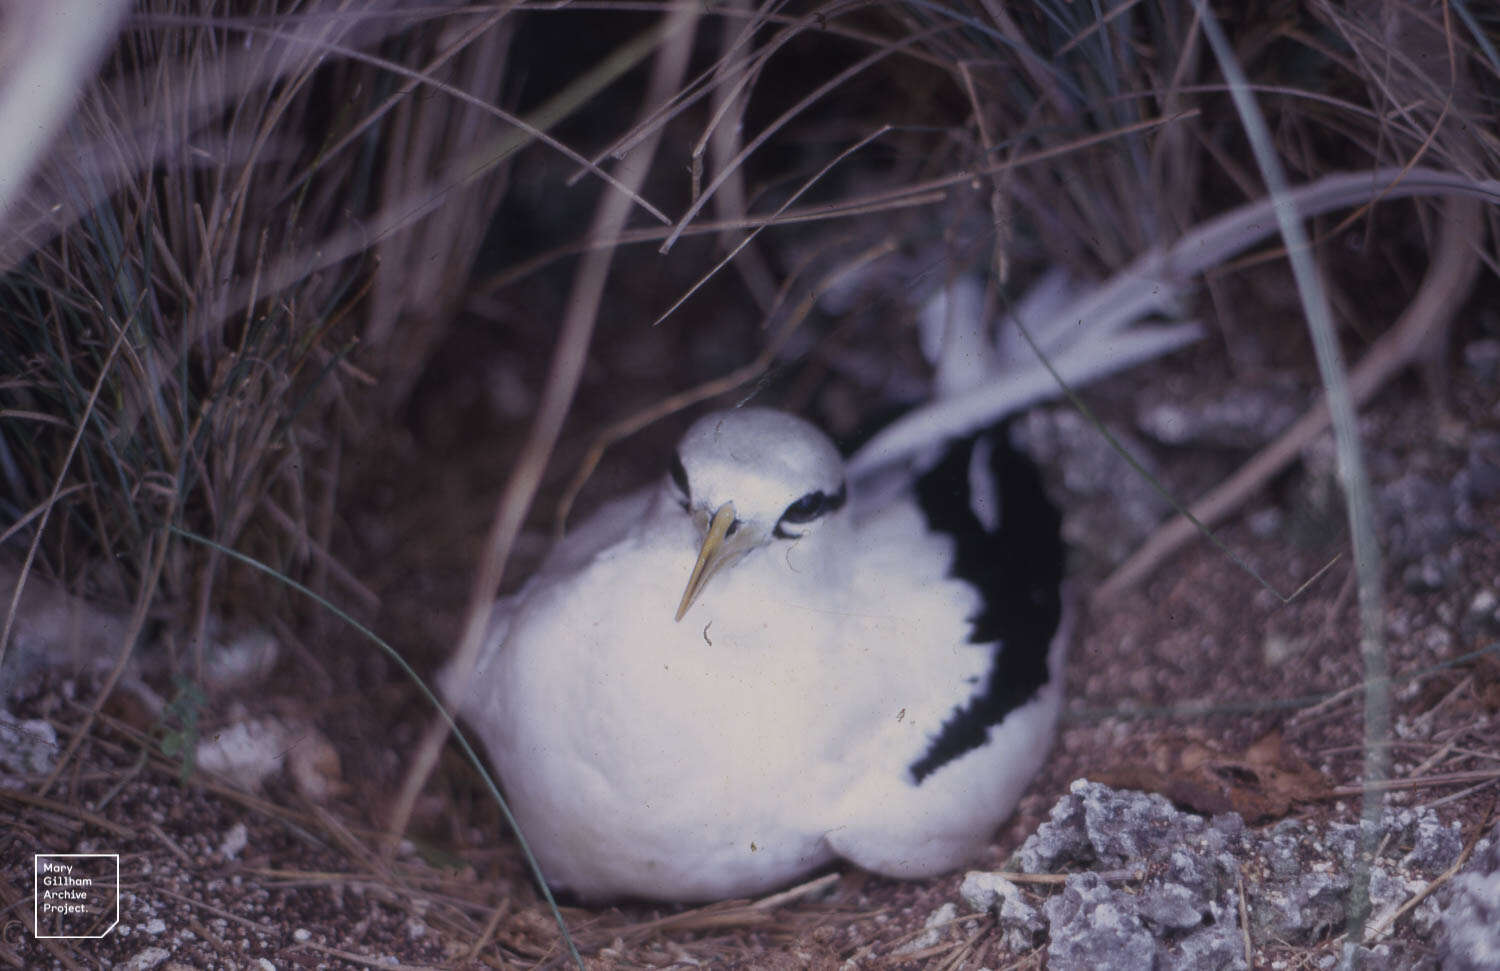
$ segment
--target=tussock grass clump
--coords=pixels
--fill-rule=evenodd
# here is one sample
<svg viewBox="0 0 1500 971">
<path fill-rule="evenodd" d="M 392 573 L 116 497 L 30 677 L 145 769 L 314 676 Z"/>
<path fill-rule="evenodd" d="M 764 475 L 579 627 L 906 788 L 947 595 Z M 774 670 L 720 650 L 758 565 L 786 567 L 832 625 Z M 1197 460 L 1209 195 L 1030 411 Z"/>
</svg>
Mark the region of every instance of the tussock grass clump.
<svg viewBox="0 0 1500 971">
<path fill-rule="evenodd" d="M 379 381 L 390 361 L 420 359 L 479 243 L 500 178 L 493 172 L 495 113 L 412 98 L 420 81 L 497 95 L 510 30 L 494 12 L 446 17 L 388 4 L 255 2 L 226 15 L 219 5 L 158 0 L 129 13 L 97 74 L 83 74 L 76 105 L 7 217 L 0 276 L 0 523 L 9 555 L 107 600 L 129 603 L 151 586 L 164 601 L 193 606 L 198 638 L 224 567 L 213 549 L 170 537 L 169 524 L 244 551 L 319 586 L 332 576 L 360 589 L 328 553 L 342 442 L 381 399 Z M 419 66 L 402 73 L 390 69 L 392 54 Z M 457 178 L 450 160 L 468 151 L 468 168 Z"/>
</svg>

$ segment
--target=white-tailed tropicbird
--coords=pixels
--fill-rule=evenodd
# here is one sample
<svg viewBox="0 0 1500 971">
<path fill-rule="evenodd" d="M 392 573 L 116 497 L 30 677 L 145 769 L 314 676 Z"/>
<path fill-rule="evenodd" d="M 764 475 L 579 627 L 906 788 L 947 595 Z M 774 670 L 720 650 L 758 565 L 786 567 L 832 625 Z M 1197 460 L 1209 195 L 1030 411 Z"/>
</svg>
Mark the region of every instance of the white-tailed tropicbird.
<svg viewBox="0 0 1500 971">
<path fill-rule="evenodd" d="M 1045 758 L 1059 710 L 1065 643 L 1059 518 L 1031 464 L 1010 450 L 1002 429 L 950 442 L 903 487 L 869 506 L 850 492 L 840 452 L 815 426 L 783 412 L 750 407 L 707 414 L 690 427 L 660 482 L 606 505 L 566 538 L 518 593 L 496 604 L 491 634 L 470 678 L 445 671 L 444 694 L 484 741 L 517 820 L 550 884 L 590 900 L 625 897 L 694 902 L 773 889 L 838 858 L 895 878 L 934 875 L 961 865 L 987 842 Z"/>
</svg>

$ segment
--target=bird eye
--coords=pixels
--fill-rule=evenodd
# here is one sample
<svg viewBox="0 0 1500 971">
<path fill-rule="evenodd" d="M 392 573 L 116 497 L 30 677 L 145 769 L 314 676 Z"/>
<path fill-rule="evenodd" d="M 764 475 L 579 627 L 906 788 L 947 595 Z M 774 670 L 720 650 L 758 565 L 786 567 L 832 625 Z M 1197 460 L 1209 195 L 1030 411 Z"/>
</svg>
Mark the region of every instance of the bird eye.
<svg viewBox="0 0 1500 971">
<path fill-rule="evenodd" d="M 816 491 L 802 497 L 789 505 L 781 517 L 783 523 L 799 524 L 810 522 L 823 514 L 827 501 L 827 496 L 821 491 Z"/>
<path fill-rule="evenodd" d="M 847 496 L 847 489 L 845 485 L 841 485 L 837 493 L 831 496 L 820 490 L 805 495 L 789 505 L 781 517 L 775 530 L 775 535 L 785 538 L 791 538 L 798 534 L 789 533 L 783 529 L 783 525 L 808 523 L 843 506 Z"/>
</svg>

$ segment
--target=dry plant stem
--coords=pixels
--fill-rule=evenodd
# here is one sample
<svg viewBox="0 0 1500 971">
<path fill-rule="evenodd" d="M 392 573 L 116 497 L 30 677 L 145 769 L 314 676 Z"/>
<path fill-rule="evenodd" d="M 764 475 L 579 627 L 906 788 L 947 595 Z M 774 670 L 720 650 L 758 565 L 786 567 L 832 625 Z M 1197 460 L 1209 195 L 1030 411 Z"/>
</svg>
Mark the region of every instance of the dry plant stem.
<svg viewBox="0 0 1500 971">
<path fill-rule="evenodd" d="M 663 126 L 715 91 L 717 85 L 727 83 L 737 87 L 748 86 L 775 53 L 798 35 L 814 29 L 871 46 L 887 43 L 885 38 L 839 25 L 833 21 L 848 12 L 866 6 L 864 0 L 825 4 L 812 13 L 796 17 L 780 14 L 774 9 L 784 6 L 784 0 L 775 0 L 746 13 L 747 22 L 725 47 L 719 61 L 691 79 L 665 104 L 593 155 L 591 160 L 596 164 L 607 158 L 625 156 L 650 131 Z M 705 134 L 693 148 L 694 158 L 701 154 L 709 133 L 723 121 L 718 108 L 705 126 Z M 753 46 L 759 27 L 778 23 L 782 28 L 758 47 Z M 748 59 L 748 70 L 733 74 L 725 74 L 722 64 L 739 59 Z M 712 13 L 727 18 L 740 14 L 740 8 L 722 5 L 714 8 Z M 919 49 L 906 52 L 908 56 L 941 66 L 940 60 L 929 58 Z M 580 169 L 569 176 L 566 184 L 571 186 L 586 173 Z M 700 186 L 695 182 L 693 198 L 697 199 Z"/>
<path fill-rule="evenodd" d="M 385 956 L 367 956 L 352 951 L 325 946 L 312 941 L 295 944 L 294 947 L 307 949 L 323 955 L 366 967 L 386 969 L 390 971 L 431 971 L 427 966 L 388 963 L 389 958 Z"/>
<path fill-rule="evenodd" d="M 465 962 L 471 962 L 477 960 L 480 953 L 492 940 L 501 920 L 509 913 L 511 905 L 511 897 L 505 897 L 491 911 L 484 926 L 474 940 L 464 957 Z"/>
<path fill-rule="evenodd" d="M 12 911 L 19 914 L 22 924 L 34 935 L 36 930 L 33 908 L 29 902 L 35 898 L 24 894 L 0 875 L 0 903 L 5 905 L 0 909 L 0 913 L 8 913 Z M 62 942 L 56 939 L 44 937 L 37 940 L 41 945 L 45 946 L 60 965 L 73 971 L 82 971 L 82 966 L 75 962 L 62 947 Z M 14 966 L 24 966 L 18 963 Z"/>
<path fill-rule="evenodd" d="M 1039 165 L 1117 139 L 1171 124 L 1189 121 L 1200 115 L 1198 109 L 1190 109 L 1166 117 L 1149 119 L 1032 152 L 1017 154 L 1001 162 L 971 168 L 918 183 L 877 191 L 861 197 L 800 208 L 790 208 L 769 216 L 753 216 L 728 222 L 697 220 L 688 225 L 659 228 L 650 227 L 625 231 L 618 241 L 589 239 L 550 251 L 506 269 L 487 279 L 475 289 L 487 292 L 504 288 L 565 256 L 623 242 L 644 243 L 676 239 L 683 236 L 786 224 L 861 216 L 878 212 L 941 204 L 949 198 L 947 190 L 983 176 L 1000 175 L 1025 166 Z M 1333 190 L 1344 203 L 1321 201 L 1321 205 L 1349 204 L 1349 196 L 1364 202 L 1373 192 L 1364 184 L 1352 194 L 1347 184 Z M 1494 190 L 1487 184 L 1475 189 L 1471 181 L 1450 176 L 1446 184 L 1475 191 Z M 1199 241 L 1184 238 L 1181 261 L 1193 266 L 1190 254 Z M 1368 182 L 1392 173 L 1384 170 L 1360 176 Z M 1387 191 L 1406 195 L 1420 190 L 1391 187 Z M 1219 224 L 1213 221 L 1200 229 L 1209 232 L 1220 230 Z M 1212 237 L 1206 241 L 1212 246 L 1222 246 L 1221 240 Z M 1141 261 L 1134 268 L 1146 273 Z M 1431 178 L 1439 177 L 1424 170 L 1423 174 Z M 1160 260 L 1160 253 L 1151 255 L 1151 259 Z"/>
<path fill-rule="evenodd" d="M 806 95 L 765 127 L 718 172 L 702 194 L 674 224 L 672 230 L 659 248 L 662 253 L 668 252 L 706 204 L 746 159 L 763 145 L 769 138 L 812 105 L 851 79 L 860 75 L 897 51 L 914 45 L 926 35 L 922 34 L 910 36 L 866 56 Z"/>
<path fill-rule="evenodd" d="M 133 840 L 137 834 L 128 828 L 117 824 L 101 816 L 69 802 L 62 802 L 35 795 L 19 790 L 0 790 L 0 800 L 6 800 L 57 814 L 61 816 L 74 818 L 123 840 Z"/>
<path fill-rule="evenodd" d="M 85 132 L 74 156 L 89 161 L 91 186 L 79 203 L 55 196 L 21 200 L 24 214 L 13 240 L 0 240 L 0 265 L 7 266 L 62 234 L 113 195 L 126 190 L 132 182 L 162 164 L 170 164 L 178 141 L 160 138 L 162 124 L 177 131 L 191 130 L 206 123 L 215 113 L 248 104 L 253 92 L 274 85 L 295 85 L 297 75 L 306 70 L 308 57 L 293 56 L 290 42 L 277 47 L 215 51 L 215 70 L 202 70 L 203 64 L 178 65 L 177 71 L 167 61 L 140 74 L 128 75 L 100 88 L 100 96 L 114 105 L 143 101 L 155 104 L 158 92 L 172 91 L 170 119 L 151 113 L 110 115 L 109 135 L 89 139 Z M 232 19 L 214 15 L 180 17 L 136 11 L 129 24 L 136 31 L 213 28 Z M 229 191 L 213 198 L 211 211 L 205 214 L 199 239 L 208 239 L 207 226 L 228 227 L 230 220 L 220 216 Z M 188 290 L 183 274 L 160 235 L 157 255 L 177 284 Z M 377 44 L 398 28 L 396 18 L 374 21 L 382 27 L 378 32 L 361 24 L 366 44 Z M 317 26 L 312 19 L 287 15 L 279 21 L 285 31 L 307 23 L 309 32 Z M 251 160 L 237 147 L 236 164 L 248 164 Z M 132 146 L 129 154 L 118 152 L 121 145 Z M 213 246 L 206 246 L 204 260 Z"/>
<path fill-rule="evenodd" d="M 610 445 L 671 414 L 739 387 L 761 375 L 771 365 L 782 346 L 813 309 L 826 291 L 845 275 L 896 250 L 899 244 L 894 239 L 886 239 L 862 252 L 824 277 L 800 303 L 788 314 L 777 332 L 753 360 L 723 376 L 670 396 L 611 425 L 597 436 L 559 500 L 556 517 L 559 532 L 563 529 L 578 495 Z"/>
<path fill-rule="evenodd" d="M 75 729 L 70 741 L 51 772 L 38 790 L 36 795 L 44 796 L 56 782 L 77 751 L 124 672 L 144 625 L 166 563 L 166 555 L 170 545 L 169 526 L 165 524 L 152 538 L 155 542 L 148 551 L 150 562 L 142 577 L 130 619 L 124 634 L 116 661 L 83 719 Z M 172 492 L 172 501 L 164 517 L 164 523 L 170 524 L 176 516 L 180 485 L 174 480 Z"/>
<path fill-rule="evenodd" d="M 731 173 L 714 200 L 714 210 L 721 221 L 743 219 L 747 212 L 747 197 L 743 168 L 732 167 L 732 160 L 741 148 L 745 108 L 749 100 L 749 89 L 721 82 L 713 91 L 713 116 L 723 119 L 711 131 L 707 146 L 715 172 L 727 170 Z M 720 246 L 740 254 L 734 265 L 762 313 L 768 313 L 774 301 L 777 288 L 773 272 L 759 250 L 752 247 L 735 248 L 740 241 L 738 232 L 726 231 L 720 235 Z M 720 63 L 719 73 L 726 78 L 748 70 L 747 59 L 743 54 L 731 54 Z M 726 48 L 734 48 L 738 31 L 732 17 L 726 17 L 722 25 L 723 42 Z M 730 0 L 725 6 L 742 15 L 748 11 L 749 0 Z M 694 153 L 694 173 L 701 169 L 701 155 Z"/>
<path fill-rule="evenodd" d="M 318 829 L 324 822 L 318 816 L 288 807 L 240 789 L 221 777 L 200 767 L 194 777 L 195 783 L 203 788 L 241 806 L 247 811 L 257 813 L 286 825 L 311 830 Z M 106 725 L 114 732 L 128 739 L 141 751 L 154 752 L 152 737 L 123 721 L 102 713 L 96 717 L 100 723 Z M 180 767 L 162 756 L 151 754 L 147 767 L 167 779 L 177 779 Z M 95 744 L 117 756 L 125 756 L 129 750 L 106 740 L 95 738 Z M 345 825 L 345 829 L 367 840 L 382 834 L 364 830 L 352 830 Z M 73 711 L 87 715 L 90 711 L 89 707 L 77 702 L 68 702 Z M 61 730 L 61 726 L 55 719 L 52 724 Z M 333 834 L 328 834 L 329 842 L 333 841 Z"/>
<path fill-rule="evenodd" d="M 1013 170 L 991 173 L 992 192 L 989 200 L 995 237 L 992 261 L 996 278 L 1002 286 L 1009 280 L 1008 248 L 1011 243 L 1010 219 L 1007 212 L 1010 196 L 1005 190 L 1004 182 Z M 971 71 L 967 63 L 959 62 L 957 68 L 963 91 L 969 100 L 985 159 L 993 156 L 995 147 L 983 106 L 974 85 Z M 986 317 L 991 315 L 990 307 L 986 306 Z M 991 9 L 992 15 L 1004 13 Z M 1032 63 L 1023 56 L 1026 64 Z"/>
<path fill-rule="evenodd" d="M 841 879 L 841 873 L 830 872 L 791 888 L 754 901 L 737 900 L 721 901 L 647 920 L 625 927 L 611 927 L 604 930 L 592 930 L 596 940 L 604 941 L 616 938 L 638 941 L 667 930 L 679 933 L 767 925 L 776 922 L 772 912 L 784 906 L 829 889 Z"/>
<path fill-rule="evenodd" d="M 521 136 L 506 136 L 499 145 L 487 146 L 461 159 L 452 169 L 456 185 L 463 185 L 487 171 L 498 157 L 504 157 L 528 141 L 538 141 L 565 156 L 628 197 L 663 224 L 671 222 L 664 214 L 640 195 L 639 186 L 617 178 L 598 167 L 526 117 L 517 116 L 475 95 L 386 58 L 330 42 L 320 42 L 297 36 L 283 38 L 299 44 L 312 44 L 321 50 L 389 71 L 397 76 L 417 81 L 514 127 L 521 132 Z M 662 32 L 664 44 L 676 28 L 669 27 Z M 675 43 L 682 42 L 679 35 L 670 39 Z M 265 30 L 272 36 L 279 36 L 275 30 Z M 260 34 L 261 28 L 248 28 Z"/>
<path fill-rule="evenodd" d="M 1472 854 L 1475 847 L 1486 831 L 1495 814 L 1496 804 L 1492 802 L 1490 808 L 1482 819 L 1476 824 L 1470 837 L 1460 855 L 1450 867 L 1419 890 L 1398 909 L 1383 920 L 1367 933 L 1372 939 L 1381 937 L 1401 918 L 1411 911 L 1436 890 L 1455 876 L 1461 870 Z"/>
<path fill-rule="evenodd" d="M 1072 107 L 1071 99 L 1063 91 L 1046 58 L 1038 54 L 1027 40 L 1024 33 L 999 0 L 981 0 L 981 4 L 994 21 L 1012 50 L 1017 56 L 1023 69 L 1039 91 L 1044 92 L 1052 108 L 1065 118 L 1076 118 L 1076 109 Z M 1055 53 L 1060 57 L 1076 39 L 1060 49 Z"/>
<path fill-rule="evenodd" d="M 326 43 L 318 49 L 385 70 L 399 77 L 420 81 L 424 86 L 487 113 L 520 130 L 520 134 L 503 137 L 498 144 L 485 145 L 453 163 L 431 184 L 387 204 L 371 220 L 320 239 L 314 248 L 294 251 L 273 261 L 264 272 L 262 290 L 267 294 L 277 294 L 298 282 L 369 249 L 373 243 L 406 228 L 439 210 L 449 193 L 463 189 L 492 170 L 493 166 L 533 139 L 588 167 L 588 161 L 535 125 L 477 97 L 390 60 L 338 44 Z M 251 296 L 247 286 L 232 287 L 194 312 L 189 324 L 194 333 L 214 331 L 232 315 L 245 309 Z M 640 182 L 629 185 L 602 170 L 590 166 L 590 171 L 615 190 L 611 195 L 624 194 L 660 222 L 670 222 L 664 214 L 640 195 Z M 303 37 L 283 37 L 270 31 L 271 35 L 302 44 L 312 43 Z M 268 33 L 260 28 L 246 28 L 257 33 Z"/>
<path fill-rule="evenodd" d="M 600 249 L 583 256 L 567 306 L 553 362 L 539 404 L 537 417 L 499 502 L 473 585 L 463 633 L 452 663 L 460 684 L 468 680 L 484 643 L 494 599 L 498 593 L 504 569 L 576 391 L 581 376 L 614 250 Z M 659 142 L 659 135 L 651 136 L 619 167 L 628 186 L 626 191 L 603 191 L 590 232 L 592 238 L 618 238 L 649 170 Z M 420 742 L 402 790 L 393 807 L 384 850 L 391 855 L 409 821 L 418 794 L 426 784 L 448 730 L 447 721 L 436 718 Z M 692 46 L 696 8 L 679 7 L 670 14 L 674 29 L 668 32 L 671 39 L 658 53 L 645 103 L 646 110 L 665 100 L 681 81 Z"/>
<path fill-rule="evenodd" d="M 1399 779 L 1386 779 L 1330 789 L 1318 798 L 1327 799 L 1341 799 L 1376 792 L 1418 789 L 1442 785 L 1461 785 L 1474 782 L 1490 782 L 1500 778 L 1500 769 L 1487 769 L 1444 773 L 1423 777 Z"/>
<path fill-rule="evenodd" d="M 823 875 L 786 890 L 765 897 L 750 905 L 755 909 L 766 910 L 773 910 L 784 905 L 821 892 L 834 886 L 841 878 L 837 872 Z"/>
<path fill-rule="evenodd" d="M 1238 903 L 1238 911 L 1245 959 L 1247 968 L 1254 968 L 1253 951 L 1247 901 L 1244 885 L 1242 869 L 1236 868 L 1236 883 Z"/>
<path fill-rule="evenodd" d="M 1248 82 L 1227 36 L 1204 0 L 1194 0 L 1203 34 L 1218 61 L 1251 150 L 1272 199 L 1277 202 L 1276 218 L 1311 339 L 1329 413 L 1345 501 L 1351 550 L 1358 581 L 1359 644 L 1367 685 L 1364 701 L 1364 777 L 1367 785 L 1386 780 L 1390 762 L 1388 746 L 1391 730 L 1388 660 L 1385 652 L 1383 574 L 1380 545 L 1375 530 L 1371 488 L 1362 453 L 1355 402 L 1332 321 L 1327 293 L 1313 260 L 1305 226 L 1295 207 L 1286 204 L 1290 192 L 1281 160 L 1261 110 L 1248 89 Z M 1373 845 L 1382 810 L 1382 800 L 1370 790 L 1362 796 L 1359 862 L 1353 871 L 1342 967 L 1353 968 L 1358 944 L 1364 941 L 1369 908 L 1371 870 L 1379 849 Z"/>
<path fill-rule="evenodd" d="M 390 342 L 398 322 L 408 315 L 400 336 L 403 351 L 419 358 L 427 353 L 463 283 L 508 182 L 509 167 L 502 163 L 494 166 L 463 193 L 452 194 L 434 214 L 404 232 L 385 237 L 373 253 L 375 270 L 370 277 L 374 292 L 364 330 L 365 339 L 380 346 Z M 495 141 L 505 127 L 469 108 L 409 95 L 418 83 L 410 79 L 381 106 L 399 102 L 399 109 L 391 113 L 388 138 L 401 148 L 387 155 L 381 198 L 402 198 L 420 190 L 431 174 L 443 171 L 449 159 L 460 158 Z M 500 91 L 507 66 L 513 23 L 501 23 L 506 15 L 499 10 L 465 30 L 462 58 L 457 45 L 448 45 L 439 57 L 453 60 L 451 82 L 465 91 Z M 429 65 L 421 73 L 430 75 L 438 65 Z"/>
<path fill-rule="evenodd" d="M 55 478 L 52 493 L 40 509 L 40 517 L 23 563 L 16 577 L 15 586 L 0 634 L 0 665 L 2 665 L 24 588 L 52 510 L 65 490 L 64 483 L 104 385 L 105 381 L 113 366 L 114 360 L 124 343 L 127 332 L 122 326 L 102 366 L 76 427 L 75 433 Z M 22 519 L 29 519 L 34 513 L 29 513 Z"/>
<path fill-rule="evenodd" d="M 824 166 L 793 193 L 770 217 L 768 225 L 829 172 L 849 157 L 889 132 L 893 126 L 883 125 L 840 153 Z M 726 266 L 732 262 L 749 246 L 764 227 L 758 227 L 742 238 L 735 247 L 682 294 L 673 304 L 654 321 L 652 326 L 658 325 L 674 313 Z"/>
<path fill-rule="evenodd" d="M 887 200 L 884 192 L 871 197 L 858 197 L 844 202 L 822 203 L 789 209 L 776 216 L 752 216 L 731 221 L 700 221 L 685 231 L 684 236 L 719 234 L 729 230 L 741 230 L 773 225 L 786 225 L 856 217 L 917 207 L 942 204 L 949 196 L 945 191 L 939 190 L 926 194 Z M 625 230 L 617 242 L 606 242 L 587 238 L 546 251 L 532 258 L 513 264 L 481 282 L 474 288 L 477 293 L 488 293 L 504 289 L 563 258 L 610 245 L 654 243 L 664 238 L 666 230 L 645 228 Z"/>
<path fill-rule="evenodd" d="M 418 78 L 432 75 L 449 61 L 461 54 L 475 41 L 502 19 L 509 11 L 499 11 L 485 19 L 478 21 L 441 49 L 417 70 L 417 77 L 408 78 L 348 132 L 320 152 L 314 162 L 307 169 L 291 182 L 279 202 L 284 203 L 331 159 L 363 137 L 376 123 L 416 90 L 420 83 Z M 540 123 L 533 117 L 533 123 Z"/>
<path fill-rule="evenodd" d="M 1446 199 L 1437 247 L 1419 290 L 1396 324 L 1373 345 L 1349 375 L 1349 391 L 1354 404 L 1363 405 L 1390 379 L 1417 360 L 1444 333 L 1473 286 L 1478 273 L 1483 230 L 1482 207 L 1476 198 L 1454 195 Z M 1231 477 L 1189 508 L 1192 516 L 1206 527 L 1221 521 L 1291 463 L 1328 426 L 1329 414 L 1326 397 Z M 1197 525 L 1180 515 L 1158 530 L 1108 578 L 1092 598 L 1098 607 L 1138 583 L 1198 533 Z"/>
</svg>

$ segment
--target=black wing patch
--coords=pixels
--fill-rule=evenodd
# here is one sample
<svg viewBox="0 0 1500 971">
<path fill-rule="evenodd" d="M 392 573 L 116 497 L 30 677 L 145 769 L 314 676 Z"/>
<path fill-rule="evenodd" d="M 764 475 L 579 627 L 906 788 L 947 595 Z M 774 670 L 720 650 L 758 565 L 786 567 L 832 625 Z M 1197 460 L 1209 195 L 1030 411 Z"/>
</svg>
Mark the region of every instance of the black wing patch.
<svg viewBox="0 0 1500 971">
<path fill-rule="evenodd" d="M 993 445 L 988 467 L 997 495 L 995 502 L 1001 513 L 997 529 L 987 530 L 973 510 L 969 471 L 978 435 L 953 441 L 939 461 L 916 481 L 916 495 L 930 529 L 952 536 L 956 547 L 949 576 L 966 581 L 980 593 L 984 605 L 971 619 L 970 643 L 992 645 L 993 664 L 980 693 L 954 709 L 923 756 L 908 767 L 916 784 L 945 764 L 985 744 L 989 729 L 1032 698 L 1048 679 L 1047 652 L 1061 619 L 1061 584 L 1065 565 L 1060 513 L 1047 497 L 1038 467 L 1009 444 L 1008 426 L 1002 425 L 981 434 Z"/>
</svg>

